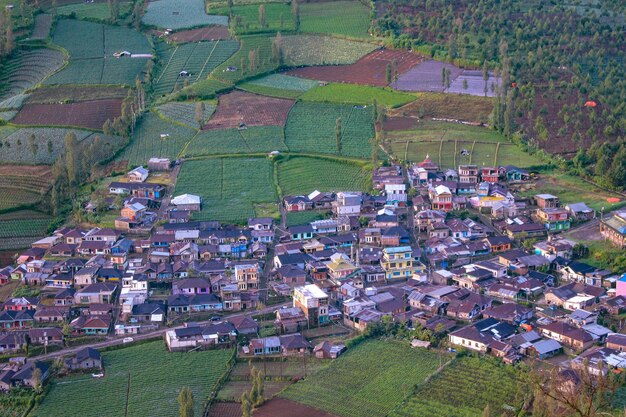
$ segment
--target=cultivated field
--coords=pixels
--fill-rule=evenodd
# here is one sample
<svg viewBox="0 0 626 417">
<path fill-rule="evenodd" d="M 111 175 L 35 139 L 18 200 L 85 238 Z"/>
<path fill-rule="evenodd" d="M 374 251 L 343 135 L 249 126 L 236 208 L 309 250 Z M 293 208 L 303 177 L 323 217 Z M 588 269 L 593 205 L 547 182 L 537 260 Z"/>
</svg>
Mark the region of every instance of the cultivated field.
<svg viewBox="0 0 626 417">
<path fill-rule="evenodd" d="M 203 129 L 214 129 L 237 128 L 243 123 L 247 126 L 268 126 L 277 125 L 282 126 L 286 123 L 288 115 L 295 101 L 261 96 L 240 91 L 234 91 L 234 92 L 221 96 L 218 103 L 217 110 Z"/>
<path fill-rule="evenodd" d="M 170 353 L 166 351 L 162 340 L 102 354 L 106 376 L 101 379 L 93 379 L 88 374 L 54 381 L 51 389 L 41 404 L 34 411 L 33 415 L 49 417 L 75 415 L 101 417 L 109 416 L 118 417 L 125 414 L 125 403 L 128 397 L 128 415 L 137 416 L 177 416 L 179 412 L 177 400 L 179 391 L 184 385 L 191 388 L 195 397 L 194 407 L 196 416 L 202 414 L 203 400 L 207 397 L 217 381 L 227 370 L 227 365 L 232 353 L 228 350 L 218 350 L 189 353 Z"/>
<path fill-rule="evenodd" d="M 0 110 L 4 110 L 17 109 L 21 108 L 23 103 L 29 96 L 29 94 L 17 94 L 6 99 L 0 102 Z"/>
<path fill-rule="evenodd" d="M 0 215 L 0 249 L 17 249 L 30 246 L 28 244 L 45 236 L 52 217 L 36 211 L 28 210 L 24 210 Z M 4 194 L 4 189 L 0 187 L 0 194 Z M 31 242 L 24 244 L 28 239 Z"/>
<path fill-rule="evenodd" d="M 144 165 L 152 157 L 164 157 L 176 159 L 179 153 L 197 132 L 194 129 L 188 128 L 178 124 L 170 123 L 162 119 L 156 114 L 151 112 L 145 114 L 139 122 L 137 126 L 131 142 L 117 160 L 127 160 L 130 166 Z"/>
<path fill-rule="evenodd" d="M 24 102 L 30 104 L 36 103 L 44 104 L 69 103 L 105 99 L 124 99 L 128 94 L 129 89 L 122 87 L 82 86 L 50 86 L 48 87 L 41 87 L 34 90 L 26 96 Z"/>
<path fill-rule="evenodd" d="M 527 167 L 544 164 L 540 159 L 523 151 L 496 132 L 485 127 L 471 126 L 455 123 L 428 121 L 421 121 L 412 130 L 387 133 L 386 141 L 391 152 L 400 159 L 413 162 L 422 161 L 427 155 L 442 168 L 456 168 L 460 164 L 470 164 L 494 166 L 511 164 L 521 167 Z M 462 150 L 469 151 L 469 157 L 461 154 Z"/>
<path fill-rule="evenodd" d="M 267 153 L 275 150 L 282 151 L 286 151 L 287 149 L 284 139 L 284 129 L 280 126 L 259 126 L 242 129 L 203 130 L 191 140 L 181 153 L 181 157 L 193 157 L 211 155 L 219 155 L 253 153 Z"/>
<path fill-rule="evenodd" d="M 232 11 L 233 17 L 233 25 L 236 18 L 240 22 L 238 26 L 234 28 L 237 34 L 249 34 L 291 31 L 294 31 L 294 21 L 291 12 L 290 4 L 269 2 L 264 4 L 266 24 L 262 27 L 259 21 L 259 4 L 245 5 L 234 5 L 231 10 L 227 8 L 212 8 L 208 10 L 211 13 L 228 16 Z"/>
<path fill-rule="evenodd" d="M 196 120 L 196 108 L 197 102 L 169 102 L 155 108 L 159 115 L 171 122 L 180 124 L 193 129 L 198 129 L 208 120 L 215 110 L 216 106 L 213 102 L 204 102 L 204 111 L 200 121 Z"/>
<path fill-rule="evenodd" d="M 228 26 L 228 17 L 224 16 L 206 15 L 204 8 L 204 0 L 190 0 L 183 3 L 177 0 L 157 0 L 149 2 L 142 20 L 145 25 L 154 26 L 165 29 L 169 28 L 174 30 L 179 29 L 192 28 L 198 26 L 219 25 Z"/>
<path fill-rule="evenodd" d="M 345 65 L 354 63 L 364 56 L 379 48 L 376 45 L 325 36 L 310 35 L 283 36 L 283 51 L 286 65 L 291 66 L 330 65 Z"/>
<path fill-rule="evenodd" d="M 358 345 L 336 360 L 328 367 L 302 381 L 291 386 L 280 395 L 281 397 L 346 417 L 365 417 L 385 415 L 401 404 L 402 400 L 409 394 L 414 386 L 421 383 L 438 368 L 441 359 L 437 353 L 421 349 L 412 349 L 408 343 L 388 340 L 371 340 Z"/>
<path fill-rule="evenodd" d="M 174 33 L 168 36 L 168 40 L 178 43 L 221 40 L 227 40 L 231 38 L 228 28 L 224 26 L 209 26 L 209 27 L 180 31 Z"/>
<path fill-rule="evenodd" d="M 106 120 L 113 120 L 121 115 L 121 109 L 122 99 L 103 99 L 76 103 L 60 104 L 25 104 L 19 112 L 12 122 L 17 125 L 42 126 L 71 126 L 82 127 L 95 130 L 100 130 Z"/>
<path fill-rule="evenodd" d="M 241 407 L 241 403 L 227 402 L 218 402 L 213 404 L 212 404 L 210 409 L 208 413 L 208 417 L 242 417 Z"/>
<path fill-rule="evenodd" d="M 275 398 L 263 404 L 264 405 L 254 412 L 254 417 L 285 417 L 289 416 L 308 417 L 336 417 L 335 415 L 320 410 L 316 408 L 310 407 L 281 398 Z"/>
<path fill-rule="evenodd" d="M 67 50 L 70 55 L 70 63 L 60 71 L 45 80 L 45 84 L 111 84 L 132 85 L 145 66 L 148 58 L 113 57 L 114 52 L 128 51 L 134 54 L 151 54 L 152 48 L 143 34 L 128 28 L 75 20 L 62 19 L 57 22 L 53 37 L 53 42 Z"/>
<path fill-rule="evenodd" d="M 323 1 L 321 2 L 303 2 L 300 7 L 300 13 L 301 17 L 300 28 L 301 32 L 321 33 L 345 36 L 356 38 L 365 38 L 369 36 L 370 19 L 371 9 L 358 1 L 345 1 L 327 2 Z"/>
<path fill-rule="evenodd" d="M 232 402 L 240 400 L 243 393 L 245 392 L 249 392 L 252 385 L 251 381 L 228 381 L 218 393 L 217 398 L 218 401 Z M 281 391 L 289 385 L 289 381 L 264 381 L 264 398 L 269 399 Z"/>
<path fill-rule="evenodd" d="M 387 118 L 384 125 L 384 130 L 408 130 L 397 122 L 403 118 L 410 118 L 414 119 L 413 124 L 417 123 L 417 118 L 435 118 L 459 120 L 476 123 L 487 122 L 494 106 L 494 99 L 474 96 L 448 94 L 442 93 L 416 93 L 417 99 L 411 103 L 400 108 L 387 112 Z"/>
<path fill-rule="evenodd" d="M 238 42 L 229 40 L 220 40 L 222 41 L 190 43 L 174 46 L 160 44 L 158 52 L 162 65 L 155 77 L 154 84 L 154 92 L 158 95 L 164 95 L 180 89 L 188 83 L 193 83 L 206 78 L 210 72 L 229 58 L 239 47 Z"/>
<path fill-rule="evenodd" d="M 379 49 L 367 55 L 360 59 L 355 63 L 350 65 L 334 66 L 325 66 L 298 68 L 287 72 L 290 75 L 322 81 L 360 84 L 378 86 L 387 86 L 387 66 L 395 61 L 398 74 L 402 74 L 419 64 L 424 59 L 420 56 L 409 52 L 398 50 Z"/>
<path fill-rule="evenodd" d="M 371 107 L 317 103 L 303 103 L 299 102 L 293 107 L 289 115 L 285 129 L 286 143 L 291 152 L 302 152 L 328 154 L 339 154 L 345 156 L 370 159 L 371 155 L 371 139 L 374 135 L 373 120 L 373 115 Z M 341 141 L 341 152 L 337 152 L 336 139 L 336 120 L 341 117 L 342 128 Z"/>
<path fill-rule="evenodd" d="M 13 127 L 0 127 L 0 142 L 2 145 L 0 148 L 0 163 L 37 164 L 52 164 L 56 158 L 63 149 L 63 142 L 65 135 L 71 131 L 75 133 L 79 141 L 83 140 L 93 134 L 93 132 L 78 130 L 59 128 L 29 128 L 17 129 Z"/>
<path fill-rule="evenodd" d="M 297 98 L 305 92 L 317 86 L 319 82 L 281 74 L 271 74 L 264 77 L 239 85 L 238 87 L 246 91 L 269 96 L 284 98 Z"/>
<path fill-rule="evenodd" d="M 69 4 L 57 8 L 57 14 L 60 16 L 69 16 L 74 15 L 76 19 L 85 20 L 96 20 L 104 22 L 108 21 L 111 15 L 109 7 L 107 3 L 90 3 L 82 2 L 84 3 Z M 131 11 L 133 6 L 133 2 L 123 1 L 119 1 L 119 16 L 122 17 L 127 16 Z"/>
<path fill-rule="evenodd" d="M 218 66 L 211 76 L 216 79 L 227 84 L 231 84 L 245 77 L 267 72 L 277 68 L 278 64 L 271 60 L 272 56 L 272 39 L 266 35 L 253 35 L 239 37 L 240 45 L 240 49 L 226 61 L 222 65 Z M 253 68 L 250 64 L 250 51 L 255 51 L 257 54 L 257 63 Z"/>
<path fill-rule="evenodd" d="M 51 49 L 43 48 L 30 51 L 18 51 L 13 58 L 5 62 L 0 69 L 0 100 L 8 98 L 12 96 L 20 94 L 26 90 L 31 88 L 39 83 L 46 77 L 61 67 L 64 62 L 64 57 L 62 53 Z"/>
<path fill-rule="evenodd" d="M 420 417 L 428 415 L 434 417 L 447 417 L 452 415 L 460 417 L 473 417 L 480 416 L 487 404 L 494 415 L 499 415 L 504 412 L 507 405 L 512 406 L 519 382 L 516 368 L 497 363 L 494 359 L 479 357 L 466 357 L 457 360 L 421 387 L 417 391 L 403 406 L 392 411 L 389 415 L 395 417 Z M 469 390 L 468 387 L 477 387 Z"/>
<path fill-rule="evenodd" d="M 328 159 L 303 157 L 291 157 L 287 160 L 280 162 L 278 166 L 278 180 L 283 195 L 295 195 L 308 194 L 315 190 L 324 191 L 367 191 L 371 189 L 371 169 L 368 165 Z"/>
<path fill-rule="evenodd" d="M 0 212 L 5 211 L 14 210 L 17 208 L 37 204 L 49 189 L 51 185 L 51 172 L 49 166 L 30 166 L 2 165 L 0 168 Z M 17 242 L 5 240 L 0 240 L 0 246 L 11 247 Z M 19 219 L 21 211 L 13 213 L 15 215 L 10 219 Z M 26 215 L 25 219 L 31 218 Z M 27 242 L 26 246 L 32 242 Z"/>
<path fill-rule="evenodd" d="M 379 105 L 392 108 L 401 106 L 413 101 L 417 98 L 412 95 L 398 92 L 394 90 L 376 87 L 348 84 L 338 84 L 334 83 L 324 86 L 319 86 L 312 89 L 300 96 L 300 100 L 307 101 L 348 104 L 353 104 L 368 105 L 375 102 Z"/>
<path fill-rule="evenodd" d="M 47 39 L 49 35 L 53 20 L 53 14 L 42 13 L 35 16 L 34 26 L 31 34 L 30 39 Z"/>
<path fill-rule="evenodd" d="M 266 158 L 217 158 L 211 159 L 184 162 L 178 177 L 174 195 L 188 193 L 201 196 L 203 200 L 202 212 L 194 214 L 195 219 L 224 221 L 225 222 L 243 223 L 249 218 L 255 216 L 255 203 L 275 202 L 277 198 L 274 188 L 272 166 Z"/>
</svg>

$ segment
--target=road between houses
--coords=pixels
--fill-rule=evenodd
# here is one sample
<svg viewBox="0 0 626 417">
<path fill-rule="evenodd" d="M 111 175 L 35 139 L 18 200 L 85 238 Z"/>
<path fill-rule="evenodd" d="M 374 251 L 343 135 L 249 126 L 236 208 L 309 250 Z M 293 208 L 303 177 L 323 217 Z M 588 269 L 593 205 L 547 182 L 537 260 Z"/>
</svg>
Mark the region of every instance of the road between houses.
<svg viewBox="0 0 626 417">
<path fill-rule="evenodd" d="M 50 353 L 29 358 L 30 361 L 35 360 L 46 360 L 75 353 L 80 350 L 86 347 L 90 347 L 96 349 L 118 345 L 122 345 L 124 337 L 111 337 L 106 340 L 99 342 L 77 346 Z M 225 321 L 231 318 L 245 316 L 250 316 L 270 313 L 284 306 L 291 306 L 291 301 L 284 303 L 266 307 L 260 310 L 248 311 L 228 315 L 223 317 Z M 132 335 L 128 335 L 125 337 L 132 337 L 134 341 L 144 340 L 162 336 L 168 331 L 173 329 L 185 327 L 182 324 L 181 326 L 169 327 L 142 334 Z M 213 323 L 210 321 L 196 322 L 201 325 Z"/>
</svg>

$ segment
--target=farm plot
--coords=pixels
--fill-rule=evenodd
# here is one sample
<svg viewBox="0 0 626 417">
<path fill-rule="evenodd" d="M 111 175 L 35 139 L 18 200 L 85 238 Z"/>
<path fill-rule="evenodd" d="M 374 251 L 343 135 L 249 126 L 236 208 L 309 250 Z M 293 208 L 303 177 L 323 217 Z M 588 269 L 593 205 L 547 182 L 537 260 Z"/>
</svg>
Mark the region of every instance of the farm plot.
<svg viewBox="0 0 626 417">
<path fill-rule="evenodd" d="M 0 212 L 3 211 L 13 210 L 19 207 L 30 206 L 38 203 L 41 199 L 41 195 L 38 193 L 13 187 L 0 187 Z"/>
<path fill-rule="evenodd" d="M 121 109 L 122 99 L 102 99 L 75 103 L 61 104 L 25 104 L 13 120 L 14 124 L 18 125 L 41 126 L 71 126 L 82 127 L 95 130 L 100 130 L 106 120 L 113 120 L 121 115 Z"/>
<path fill-rule="evenodd" d="M 318 220 L 322 220 L 328 217 L 327 212 L 311 211 L 305 211 L 301 212 L 290 212 L 286 213 L 286 226 L 288 227 L 296 225 L 301 225 L 308 224 L 314 221 Z"/>
<path fill-rule="evenodd" d="M 31 238 L 35 241 L 45 235 L 53 217 L 31 210 L 24 210 L 3 215 L 0 215 L 0 240 L 10 239 Z"/>
<path fill-rule="evenodd" d="M 295 195 L 308 194 L 315 190 L 324 191 L 371 191 L 371 168 L 366 164 L 361 164 L 329 159 L 301 157 L 291 157 L 287 160 L 280 162 L 278 166 L 278 181 L 283 195 Z"/>
<path fill-rule="evenodd" d="M 237 41 L 226 40 L 225 41 L 203 42 L 185 44 L 178 46 L 172 46 L 164 50 L 159 51 L 159 56 L 164 65 L 158 72 L 155 78 L 154 89 L 155 94 L 160 95 L 170 94 L 175 88 L 180 89 L 187 83 L 192 83 L 206 78 L 210 72 L 229 58 L 240 47 Z"/>
<path fill-rule="evenodd" d="M 0 119 L 5 121 L 9 121 L 15 117 L 15 115 L 19 112 L 16 110 L 6 110 L 4 111 L 0 111 Z"/>
<path fill-rule="evenodd" d="M 412 349 L 408 343 L 388 340 L 370 340 L 362 343 L 337 359 L 328 367 L 302 381 L 287 388 L 280 396 L 287 399 L 324 410 L 341 416 L 353 417 L 385 416 L 399 405 L 414 385 L 420 384 L 438 368 L 441 359 L 437 353 L 421 349 Z"/>
<path fill-rule="evenodd" d="M 0 127 L 0 138 L 2 145 L 0 148 L 0 163 L 19 164 L 52 164 L 56 158 L 63 150 L 64 138 L 68 132 L 73 132 L 80 142 L 93 134 L 93 132 L 81 130 L 58 128 L 28 128 L 18 129 L 7 127 Z"/>
<path fill-rule="evenodd" d="M 243 78 L 271 71 L 277 68 L 279 65 L 271 60 L 272 54 L 272 38 L 265 35 L 254 35 L 250 36 L 242 36 L 239 38 L 240 42 L 240 49 L 222 64 L 218 66 L 211 76 L 216 79 L 226 83 L 231 84 Z M 255 51 L 257 56 L 256 62 L 251 67 L 250 62 L 250 51 Z"/>
<path fill-rule="evenodd" d="M 196 220 L 215 220 L 224 222 L 243 223 L 249 218 L 255 216 L 254 204 L 275 202 L 277 199 L 273 184 L 273 173 L 272 166 L 266 158 L 216 158 L 214 159 L 188 161 L 183 164 L 177 180 L 175 191 L 176 195 L 187 193 L 198 195 L 202 197 L 202 211 L 193 215 Z"/>
<path fill-rule="evenodd" d="M 151 157 L 165 157 L 173 159 L 177 158 L 180 152 L 196 133 L 196 130 L 192 129 L 176 124 L 167 122 L 154 113 L 148 113 L 143 116 L 136 129 L 131 142 L 117 160 L 127 160 L 131 166 L 136 166 L 146 164 Z"/>
<path fill-rule="evenodd" d="M 0 102 L 0 110 L 4 110 L 17 109 L 21 108 L 23 103 L 29 96 L 29 94 L 17 94 L 6 99 Z"/>
<path fill-rule="evenodd" d="M 246 91 L 269 96 L 283 98 L 296 98 L 305 92 L 317 86 L 319 82 L 315 81 L 299 78 L 281 74 L 271 74 L 264 77 L 237 86 Z"/>
<path fill-rule="evenodd" d="M 283 3 L 273 3 L 269 2 L 264 4 L 265 12 L 265 26 L 261 26 L 259 19 L 259 4 L 243 5 L 235 5 L 230 9 L 226 7 L 208 9 L 211 13 L 228 16 L 231 12 L 233 16 L 233 28 L 237 34 L 248 34 L 265 33 L 281 31 L 293 31 L 295 28 L 290 5 Z"/>
<path fill-rule="evenodd" d="M 240 91 L 234 91 L 234 92 L 221 96 L 218 103 L 217 110 L 203 129 L 214 129 L 237 128 L 243 124 L 247 126 L 284 126 L 287 120 L 288 114 L 295 101 L 268 97 L 248 93 Z"/>
<path fill-rule="evenodd" d="M 371 139 L 374 135 L 373 118 L 372 109 L 368 107 L 319 103 L 297 103 L 290 112 L 285 129 L 286 144 L 290 151 L 327 154 L 338 154 L 345 156 L 367 159 L 371 157 Z M 337 119 L 341 119 L 341 153 L 337 150 L 336 131 Z"/>
<path fill-rule="evenodd" d="M 326 86 L 319 86 L 310 90 L 299 98 L 304 101 L 326 102 L 330 103 L 367 105 L 375 102 L 379 105 L 387 107 L 398 107 L 413 101 L 417 98 L 412 95 L 395 91 L 394 90 L 368 86 L 348 84 L 338 84 L 334 83 Z"/>
<path fill-rule="evenodd" d="M 45 80 L 45 84 L 114 84 L 129 85 L 134 84 L 136 76 L 141 73 L 147 61 L 146 57 L 128 57 L 114 58 L 113 53 L 121 51 L 129 51 L 133 54 L 151 54 L 152 49 L 145 36 L 137 31 L 123 27 L 119 27 L 84 21 L 63 19 L 58 22 L 54 31 L 53 42 L 67 50 L 70 55 L 70 63 L 60 71 Z"/>
<path fill-rule="evenodd" d="M 180 31 L 173 33 L 168 36 L 168 40 L 178 43 L 184 43 L 204 41 L 227 40 L 232 38 L 226 26 L 209 26 L 209 27 Z"/>
<path fill-rule="evenodd" d="M 228 381 L 217 394 L 217 400 L 220 401 L 230 402 L 239 401 L 244 392 L 249 392 L 252 385 L 251 381 Z M 264 381 L 264 398 L 269 399 L 277 394 L 290 384 L 288 381 Z"/>
<path fill-rule="evenodd" d="M 217 25 L 228 26 L 228 16 L 206 15 L 203 0 L 193 0 L 182 2 L 175 0 L 158 0 L 149 2 L 145 13 L 142 20 L 145 25 L 159 27 L 159 28 L 182 29 L 191 28 L 199 26 Z"/>
<path fill-rule="evenodd" d="M 278 126 L 260 126 L 258 127 L 251 127 L 243 130 L 235 129 L 213 130 L 206 130 L 202 131 L 192 139 L 185 149 L 181 153 L 181 157 L 188 157 L 212 155 L 220 155 L 246 153 L 264 153 L 276 150 L 283 151 L 287 150 L 284 140 L 284 131 L 282 127 Z"/>
<path fill-rule="evenodd" d="M 34 410 L 33 415 L 49 417 L 75 415 L 100 417 L 113 416 L 117 417 L 125 414 L 125 402 L 128 397 L 128 415 L 137 416 L 177 416 L 180 409 L 176 400 L 181 387 L 186 386 L 191 388 L 195 399 L 194 406 L 195 415 L 202 415 L 203 401 L 214 388 L 217 381 L 228 369 L 228 363 L 232 353 L 228 350 L 217 350 L 189 353 L 167 353 L 162 340 L 104 353 L 103 358 L 106 376 L 100 379 L 92 379 L 88 374 L 54 381 L 51 389 L 41 404 Z"/>
<path fill-rule="evenodd" d="M 325 66 L 298 68 L 287 72 L 287 74 L 300 77 L 323 81 L 370 85 L 383 87 L 388 85 L 387 78 L 387 66 L 394 62 L 397 64 L 397 68 L 398 74 L 402 74 L 418 64 L 422 61 L 422 57 L 409 52 L 384 49 L 379 49 L 363 57 L 353 64 L 340 66 Z"/>
<path fill-rule="evenodd" d="M 49 35 L 53 20 L 53 14 L 42 13 L 35 16 L 34 26 L 30 38 L 35 40 L 40 39 L 47 39 Z"/>
<path fill-rule="evenodd" d="M 256 417 L 279 417 L 287 416 L 310 417 L 337 417 L 334 415 L 320 410 L 316 408 L 310 407 L 281 398 L 275 398 L 263 404 L 259 409 L 255 410 L 254 415 Z"/>
<path fill-rule="evenodd" d="M 460 417 L 475 417 L 480 415 L 488 404 L 492 413 L 499 415 L 505 411 L 507 406 L 515 406 L 513 402 L 519 385 L 518 372 L 515 367 L 499 365 L 494 359 L 479 357 L 466 357 L 457 360 L 421 387 L 417 391 L 404 405 L 388 414 L 393 417 L 419 417 L 428 415 L 434 417 L 447 417 L 452 415 Z M 473 386 L 480 386 L 480 389 L 467 389 Z"/>
<path fill-rule="evenodd" d="M 461 74 L 451 83 L 449 88 L 444 91 L 447 93 L 466 94 L 474 96 L 486 97 L 495 97 L 497 94 L 496 87 L 500 87 L 502 83 L 501 77 L 497 77 L 492 73 L 489 74 L 489 78 L 485 81 L 483 78 L 482 71 L 463 70 Z"/>
<path fill-rule="evenodd" d="M 82 86 L 51 86 L 38 88 L 25 97 L 25 102 L 29 104 L 38 103 L 42 104 L 67 103 L 105 99 L 122 99 L 126 97 L 128 93 L 128 89 L 121 87 Z"/>
<path fill-rule="evenodd" d="M 241 405 L 240 403 L 230 402 L 217 402 L 212 404 L 208 412 L 208 417 L 242 417 Z"/>
<path fill-rule="evenodd" d="M 108 4 L 106 3 L 94 3 L 82 2 L 84 3 L 69 4 L 57 8 L 57 15 L 67 17 L 73 15 L 78 19 L 83 20 L 96 20 L 105 22 L 109 20 L 111 15 Z M 132 2 L 125 1 L 123 2 L 119 2 L 119 16 L 123 18 L 129 15 L 133 6 Z"/>
<path fill-rule="evenodd" d="M 343 1 L 327 2 L 305 2 L 300 5 L 300 24 L 299 28 L 301 32 L 321 33 L 351 37 L 356 38 L 364 38 L 369 37 L 370 18 L 371 12 L 370 8 L 358 1 Z"/>
<path fill-rule="evenodd" d="M 59 69 L 64 63 L 64 56 L 61 52 L 51 49 L 44 48 L 27 51 L 19 51 L 15 53 L 15 57 L 4 63 L 0 68 L 0 101 L 22 93 L 26 90 L 31 88 L 39 83 L 50 74 Z"/>
<path fill-rule="evenodd" d="M 325 36 L 312 35 L 283 36 L 283 49 L 285 64 L 289 66 L 332 65 L 344 65 L 351 64 L 357 61 L 362 57 L 379 48 L 376 45 Z"/>
<path fill-rule="evenodd" d="M 216 107 L 214 103 L 208 102 L 204 102 L 204 110 L 200 121 L 196 120 L 196 109 L 198 102 L 171 102 L 158 106 L 156 109 L 160 116 L 171 122 L 180 124 L 193 129 L 198 129 L 208 120 L 215 110 Z"/>
</svg>

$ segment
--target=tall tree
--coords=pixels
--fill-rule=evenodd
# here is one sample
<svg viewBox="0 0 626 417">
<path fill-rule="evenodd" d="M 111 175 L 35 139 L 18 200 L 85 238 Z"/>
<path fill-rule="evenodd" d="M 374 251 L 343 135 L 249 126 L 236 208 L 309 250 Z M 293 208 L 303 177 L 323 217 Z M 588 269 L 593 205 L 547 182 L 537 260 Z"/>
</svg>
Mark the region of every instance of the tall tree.
<svg viewBox="0 0 626 417">
<path fill-rule="evenodd" d="M 200 129 L 202 128 L 204 121 L 205 106 L 204 102 L 197 102 L 195 106 L 195 119 L 198 124 Z"/>
<path fill-rule="evenodd" d="M 336 122 L 336 127 L 335 131 L 336 135 L 336 145 L 337 153 L 341 155 L 342 145 L 342 119 L 337 117 Z"/>
<path fill-rule="evenodd" d="M 36 141 L 36 138 L 34 134 L 31 134 L 28 138 L 28 140 L 29 146 L 33 155 L 36 155 L 38 150 L 38 145 Z"/>
<path fill-rule="evenodd" d="M 64 153 L 65 164 L 67 171 L 67 177 L 70 184 L 77 184 L 80 179 L 80 173 L 78 167 L 78 143 L 76 135 L 72 132 L 69 132 L 64 139 Z"/>
<path fill-rule="evenodd" d="M 266 17 L 265 8 L 264 4 L 260 4 L 258 8 L 258 18 L 261 28 L 265 28 L 266 26 Z"/>
<path fill-rule="evenodd" d="M 42 392 L 42 373 L 39 367 L 37 367 L 37 363 L 36 361 L 33 365 L 35 368 L 32 374 L 33 389 L 38 394 Z"/>
<path fill-rule="evenodd" d="M 240 399 L 241 407 L 242 417 L 251 417 L 252 409 L 253 407 L 248 392 L 244 392 L 241 397 Z"/>
<path fill-rule="evenodd" d="M 192 390 L 188 387 L 183 387 L 180 391 L 178 398 L 179 408 L 179 413 L 180 417 L 194 417 L 194 400 Z"/>
<path fill-rule="evenodd" d="M 299 29 L 300 19 L 300 12 L 299 5 L 297 0 L 291 0 L 291 10 L 294 21 L 294 29 L 297 31 Z"/>
<path fill-rule="evenodd" d="M 388 62 L 386 66 L 386 74 L 385 72 L 386 78 L 386 82 L 387 84 L 391 84 L 393 80 L 392 71 L 392 67 L 391 62 Z"/>
<path fill-rule="evenodd" d="M 5 9 L 5 22 L 6 26 L 5 35 L 5 42 L 4 53 L 7 55 L 11 54 L 14 48 L 14 44 L 13 25 L 11 16 L 10 9 Z"/>
</svg>

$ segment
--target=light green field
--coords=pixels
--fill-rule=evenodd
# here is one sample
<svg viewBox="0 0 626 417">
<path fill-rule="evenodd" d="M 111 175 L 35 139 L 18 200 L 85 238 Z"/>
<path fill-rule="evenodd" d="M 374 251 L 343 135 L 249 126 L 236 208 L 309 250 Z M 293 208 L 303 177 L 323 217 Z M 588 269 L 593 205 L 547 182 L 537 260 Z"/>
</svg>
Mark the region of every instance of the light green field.
<svg viewBox="0 0 626 417">
<path fill-rule="evenodd" d="M 352 64 L 364 56 L 378 48 L 379 46 L 367 43 L 335 38 L 328 36 L 310 35 L 283 36 L 283 49 L 285 64 L 289 66 L 332 65 L 341 65 Z"/>
<path fill-rule="evenodd" d="M 255 204 L 273 202 L 277 201 L 277 197 L 273 182 L 273 171 L 272 166 L 266 158 L 216 158 L 212 159 L 188 161 L 183 164 L 176 183 L 175 195 L 187 193 L 198 195 L 202 197 L 202 211 L 194 214 L 194 219 L 213 220 L 236 223 L 243 223 L 249 218 L 255 216 Z"/>
<path fill-rule="evenodd" d="M 87 417 L 117 417 L 125 415 L 125 405 L 128 392 L 128 416 L 179 416 L 179 409 L 177 399 L 180 389 L 185 386 L 191 387 L 194 397 L 194 410 L 196 415 L 202 414 L 204 400 L 215 387 L 216 382 L 228 369 L 228 362 L 232 354 L 231 350 L 216 350 L 187 353 L 178 352 L 174 353 L 167 352 L 163 340 L 103 353 L 105 371 L 105 378 L 95 379 L 89 374 L 56 380 L 42 402 L 30 415 L 50 417 L 82 416 Z"/>
<path fill-rule="evenodd" d="M 323 33 L 358 38 L 365 38 L 369 37 L 369 30 L 371 14 L 370 8 L 358 1 L 335 1 L 337 2 L 300 3 L 300 14 L 301 18 L 300 27 L 300 32 Z"/>
<path fill-rule="evenodd" d="M 272 41 L 270 37 L 266 35 L 253 35 L 251 36 L 243 36 L 239 38 L 240 42 L 240 49 L 221 65 L 211 74 L 211 78 L 216 79 L 224 83 L 231 84 L 243 78 L 274 70 L 278 67 L 278 63 L 272 61 Z M 251 67 L 249 59 L 251 50 L 258 52 L 258 60 L 256 68 Z M 229 67 L 235 71 L 228 71 Z"/>
<path fill-rule="evenodd" d="M 391 89 L 367 86 L 348 84 L 331 83 L 330 85 L 316 87 L 308 91 L 299 98 L 304 101 L 310 101 L 334 103 L 346 104 L 350 103 L 364 105 L 371 104 L 375 101 L 380 105 L 388 107 L 398 107 L 414 101 L 416 97 L 410 94 L 397 92 Z"/>
<path fill-rule="evenodd" d="M 108 3 L 75 3 L 77 4 L 72 4 L 61 6 L 57 8 L 57 14 L 60 16 L 69 16 L 73 14 L 75 15 L 76 19 L 85 20 L 91 20 L 108 21 L 110 18 L 110 13 Z M 119 2 L 119 16 L 126 16 L 131 12 L 132 6 L 132 2 Z"/>
<path fill-rule="evenodd" d="M 280 162 L 278 166 L 278 180 L 283 195 L 297 195 L 308 194 L 316 190 L 323 191 L 369 191 L 371 187 L 371 167 L 364 163 L 351 163 L 339 160 L 303 157 L 291 157 L 287 160 Z"/>
<path fill-rule="evenodd" d="M 249 127 L 244 130 L 234 129 L 212 130 L 204 130 L 194 137 L 183 151 L 181 156 L 186 157 L 193 157 L 211 155 L 242 154 L 247 153 L 267 153 L 275 150 L 282 151 L 287 150 L 284 140 L 284 134 L 282 126 L 260 126 L 258 127 Z"/>
<path fill-rule="evenodd" d="M 231 22 L 231 26 L 233 26 L 237 34 L 248 34 L 278 32 L 294 31 L 294 20 L 291 13 L 291 8 L 289 4 L 279 3 L 263 3 L 265 10 L 265 16 L 266 22 L 265 26 L 261 26 L 259 19 L 259 4 L 245 5 L 236 5 L 232 7 L 233 20 Z M 211 8 L 210 13 L 227 16 L 232 12 L 227 8 Z M 239 26 L 234 27 L 236 19 L 239 19 Z"/>
<path fill-rule="evenodd" d="M 251 92 L 264 95 L 281 98 L 296 98 L 318 85 L 317 81 L 310 80 L 281 74 L 272 74 L 258 79 L 238 85 L 238 88 Z"/>
</svg>

